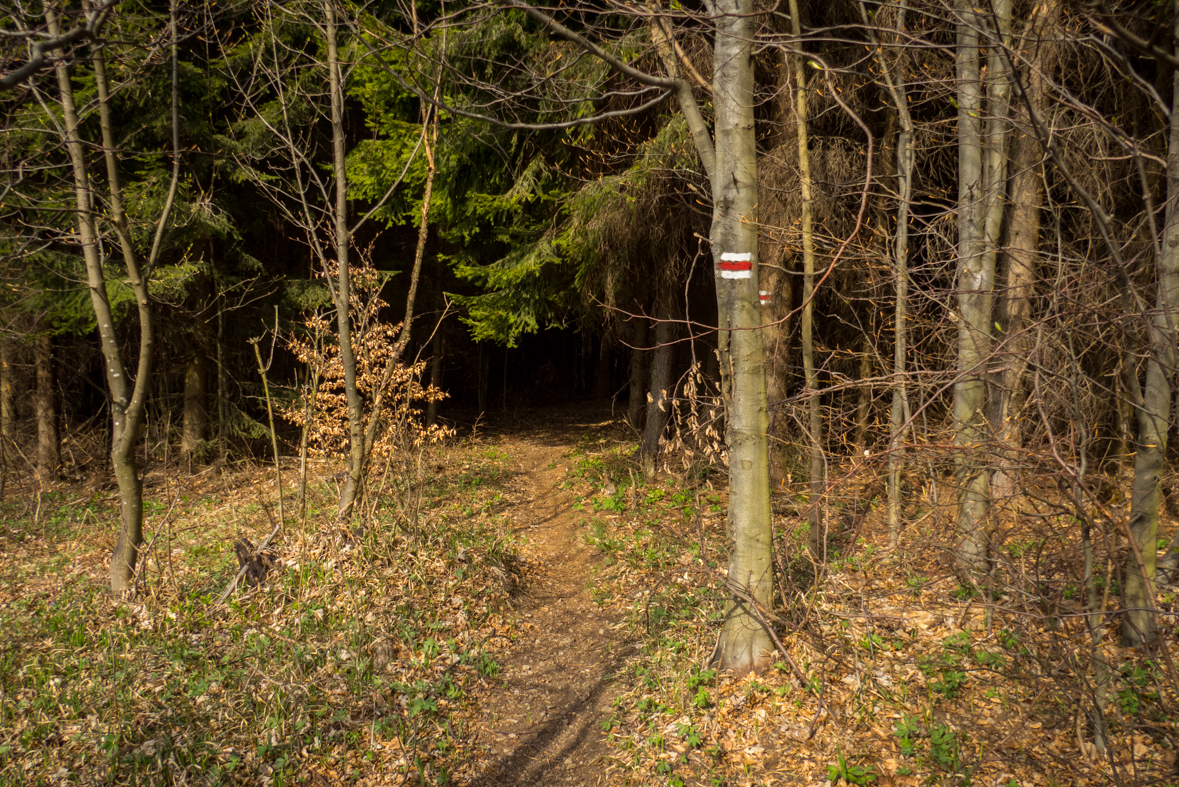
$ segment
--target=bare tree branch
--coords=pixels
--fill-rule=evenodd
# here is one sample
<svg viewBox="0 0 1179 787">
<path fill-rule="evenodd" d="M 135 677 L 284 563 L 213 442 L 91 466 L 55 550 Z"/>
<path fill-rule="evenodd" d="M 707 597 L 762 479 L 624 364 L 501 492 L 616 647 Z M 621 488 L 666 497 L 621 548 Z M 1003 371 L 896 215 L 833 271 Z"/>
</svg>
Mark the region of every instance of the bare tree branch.
<svg viewBox="0 0 1179 787">
<path fill-rule="evenodd" d="M 100 30 L 114 4 L 112 0 L 105 5 L 86 14 L 85 21 L 81 24 L 66 32 L 32 44 L 30 59 L 23 65 L 5 75 L 0 77 L 0 90 L 10 90 L 20 85 L 47 66 L 49 57 L 53 51 L 97 37 Z"/>
</svg>

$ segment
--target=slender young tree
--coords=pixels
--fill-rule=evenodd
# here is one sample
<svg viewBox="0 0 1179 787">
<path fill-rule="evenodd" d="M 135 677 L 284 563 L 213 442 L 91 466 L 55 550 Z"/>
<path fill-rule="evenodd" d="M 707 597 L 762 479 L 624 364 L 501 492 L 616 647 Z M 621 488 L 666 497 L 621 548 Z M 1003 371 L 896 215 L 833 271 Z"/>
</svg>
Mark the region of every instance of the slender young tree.
<svg viewBox="0 0 1179 787">
<path fill-rule="evenodd" d="M 905 69 L 903 58 L 896 63 L 882 47 L 877 32 L 872 26 L 864 0 L 858 0 L 860 15 L 878 53 L 876 58 L 884 86 L 888 93 L 896 116 L 895 169 L 897 202 L 895 234 L 893 240 L 893 269 L 895 300 L 893 320 L 894 341 L 893 354 L 893 379 L 889 423 L 889 442 L 887 483 L 889 536 L 892 547 L 898 544 L 901 518 L 900 475 L 903 464 L 905 431 L 910 415 L 906 379 L 908 368 L 908 348 L 909 222 L 913 196 L 914 151 L 912 146 L 914 126 L 908 105 L 908 93 L 904 80 Z M 903 36 L 908 10 L 907 2 L 901 2 L 895 12 L 896 20 L 893 35 L 897 41 Z"/>
<path fill-rule="evenodd" d="M 155 336 L 148 278 L 158 255 L 176 193 L 179 169 L 173 169 L 173 180 L 144 265 L 131 236 L 121 181 L 104 50 L 96 45 L 90 54 L 96 93 L 103 158 L 106 165 L 107 199 L 111 225 L 118 242 L 135 300 L 139 332 L 138 355 L 134 380 L 130 379 L 122 352 L 108 295 L 99 248 L 99 234 L 91 174 L 88 168 L 69 64 L 65 58 L 57 58 L 55 68 L 63 119 L 62 136 L 71 161 L 78 231 L 87 273 L 89 292 L 98 327 L 112 407 L 111 461 L 119 491 L 121 526 L 110 569 L 112 591 L 119 593 L 131 590 L 139 548 L 142 542 L 142 483 L 136 458 L 151 379 L 153 347 Z M 179 158 L 178 98 L 174 78 L 172 101 L 172 156 Z M 169 6 L 173 70 L 177 68 L 177 31 L 176 0 Z M 58 10 L 50 3 L 46 8 L 46 21 L 51 37 L 61 37 Z"/>
<path fill-rule="evenodd" d="M 433 177 L 437 124 L 428 111 L 423 116 L 421 133 L 402 174 L 360 217 L 351 213 L 345 100 L 347 76 L 354 66 L 344 61 L 340 38 L 347 27 L 360 34 L 355 21 L 333 0 L 281 4 L 272 0 L 259 5 L 264 31 L 249 43 L 250 69 L 233 75 L 244 106 L 237 128 L 240 144 L 237 158 L 247 176 L 293 225 L 299 227 L 325 279 L 331 288 L 348 420 L 348 465 L 337 508 L 339 519 L 349 518 L 364 487 L 367 461 L 379 429 L 385 389 L 410 340 L 416 294 L 421 269 Z M 371 402 L 366 403 L 358 385 L 356 356 L 357 330 L 350 312 L 352 246 L 358 230 L 391 198 L 421 149 L 425 148 L 427 163 L 426 192 L 418 246 L 413 265 L 402 330 Z M 293 27 L 322 41 L 326 57 L 322 64 L 309 57 L 304 49 L 283 39 Z M 319 138 L 319 121 L 328 129 L 327 140 Z M 328 95 L 327 108 L 321 106 L 324 81 Z M 416 7 L 410 3 L 412 23 L 417 26 Z M 370 57 L 379 61 L 382 54 L 370 49 Z M 315 72 L 315 78 L 304 78 L 308 69 Z M 396 37 L 397 33 L 384 28 L 382 32 Z M 326 81 L 320 69 L 327 68 Z"/>
<path fill-rule="evenodd" d="M 350 309 L 351 278 L 349 258 L 352 236 L 349 225 L 345 133 L 343 112 L 344 90 L 337 38 L 338 27 L 334 0 L 323 0 L 322 4 L 329 80 L 332 165 L 335 199 L 331 214 L 334 232 L 334 250 L 337 264 L 334 292 L 340 359 L 343 368 L 348 417 L 349 443 L 348 468 L 338 507 L 338 513 L 341 519 L 349 517 L 362 485 L 365 460 L 363 403 L 357 384 L 357 369 L 353 343 Z"/>
<path fill-rule="evenodd" d="M 824 560 L 822 504 L 825 487 L 825 460 L 823 452 L 823 425 L 814 354 L 815 257 L 813 223 L 813 188 L 807 127 L 807 92 L 804 59 L 799 46 L 802 34 L 798 0 L 790 0 L 791 32 L 796 42 L 793 53 L 789 56 L 795 91 L 794 108 L 797 133 L 800 196 L 803 269 L 801 339 L 805 386 L 807 391 L 809 478 L 811 502 L 808 515 L 809 525 L 808 545 L 813 559 Z"/>
</svg>

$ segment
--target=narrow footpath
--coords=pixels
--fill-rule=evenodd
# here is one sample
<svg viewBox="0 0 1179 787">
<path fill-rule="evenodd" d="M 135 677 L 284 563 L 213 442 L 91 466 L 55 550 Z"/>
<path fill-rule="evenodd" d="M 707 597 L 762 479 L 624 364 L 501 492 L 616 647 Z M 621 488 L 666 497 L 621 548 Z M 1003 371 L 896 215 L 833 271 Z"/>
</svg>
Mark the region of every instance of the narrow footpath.
<svg viewBox="0 0 1179 787">
<path fill-rule="evenodd" d="M 630 655 L 631 645 L 614 641 L 616 619 L 600 611 L 589 595 L 589 579 L 595 551 L 580 539 L 574 494 L 560 488 L 570 467 L 569 446 L 576 443 L 577 436 L 557 426 L 517 437 L 502 446 L 514 458 L 521 473 L 515 482 L 527 500 L 515 530 L 527 553 L 543 567 L 516 608 L 522 624 L 520 637 L 502 665 L 501 686 L 479 699 L 481 712 L 476 736 L 480 745 L 487 747 L 489 766 L 472 784 L 476 787 L 523 787 L 527 785 L 606 785 L 605 757 L 607 752 L 600 723 L 608 717 L 613 696 L 609 680 Z"/>
</svg>

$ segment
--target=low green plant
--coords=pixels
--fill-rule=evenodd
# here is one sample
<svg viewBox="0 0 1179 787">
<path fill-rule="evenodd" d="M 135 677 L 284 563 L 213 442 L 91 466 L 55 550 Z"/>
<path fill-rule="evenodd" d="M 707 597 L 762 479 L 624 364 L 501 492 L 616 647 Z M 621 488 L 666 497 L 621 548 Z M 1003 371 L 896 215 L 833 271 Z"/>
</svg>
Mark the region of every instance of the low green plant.
<svg viewBox="0 0 1179 787">
<path fill-rule="evenodd" d="M 877 774 L 870 766 L 856 765 L 850 764 L 843 754 L 841 750 L 837 750 L 837 762 L 827 766 L 827 780 L 831 783 L 843 782 L 848 784 L 863 785 L 868 785 L 877 779 Z"/>
<path fill-rule="evenodd" d="M 902 755 L 908 757 L 916 756 L 917 751 L 917 739 L 924 734 L 924 729 L 916 718 L 907 714 L 894 726 L 894 735 L 898 740 L 899 747 Z"/>
<path fill-rule="evenodd" d="M 951 773 L 957 773 L 961 765 L 961 743 L 958 733 L 950 727 L 944 724 L 937 724 L 930 732 L 929 754 L 932 761 L 945 770 Z"/>
</svg>

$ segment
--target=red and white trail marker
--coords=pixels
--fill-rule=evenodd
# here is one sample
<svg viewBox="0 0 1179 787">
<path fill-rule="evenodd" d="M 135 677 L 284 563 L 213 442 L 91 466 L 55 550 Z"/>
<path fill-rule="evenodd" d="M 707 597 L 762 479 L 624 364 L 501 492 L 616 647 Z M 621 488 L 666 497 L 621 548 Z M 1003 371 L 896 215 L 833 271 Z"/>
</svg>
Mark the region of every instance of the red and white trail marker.
<svg viewBox="0 0 1179 787">
<path fill-rule="evenodd" d="M 772 293 L 768 291 L 763 291 L 759 290 L 759 300 L 760 304 L 764 306 L 772 304 Z"/>
<path fill-rule="evenodd" d="M 717 265 L 723 279 L 749 279 L 752 275 L 751 252 L 742 253 L 726 252 L 721 254 L 721 260 Z"/>
</svg>

